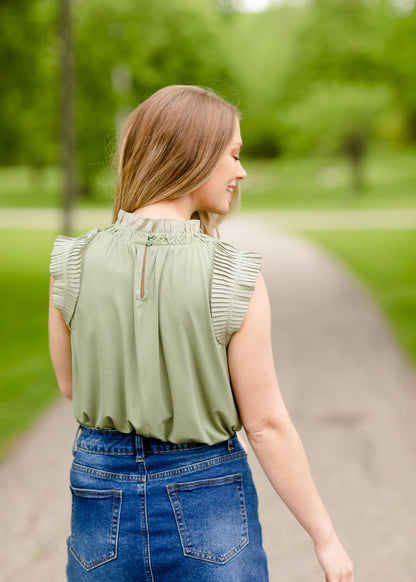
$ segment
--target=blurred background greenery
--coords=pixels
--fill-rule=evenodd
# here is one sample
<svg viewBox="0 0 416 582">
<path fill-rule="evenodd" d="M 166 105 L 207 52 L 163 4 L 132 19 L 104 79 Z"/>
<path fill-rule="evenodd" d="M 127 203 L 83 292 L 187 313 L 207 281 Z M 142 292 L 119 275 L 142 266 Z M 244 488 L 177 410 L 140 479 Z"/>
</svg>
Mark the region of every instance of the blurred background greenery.
<svg viewBox="0 0 416 582">
<path fill-rule="evenodd" d="M 414 0 L 185 0 L 72 0 L 75 83 L 75 128 L 77 189 L 76 208 L 110 208 L 114 191 L 113 154 L 119 125 L 129 111 L 161 86 L 175 83 L 208 85 L 242 109 L 243 160 L 249 175 L 243 193 L 242 211 L 267 211 L 269 221 L 283 210 L 311 211 L 311 226 L 316 210 L 350 210 L 400 209 L 403 217 L 413 216 L 416 205 L 416 10 Z M 54 208 L 62 205 L 63 177 L 60 162 L 60 57 L 59 0 L 18 0 L 0 3 L 0 62 L 3 70 L 0 97 L 0 208 Z M 0 354 L 0 450 L 2 455 L 17 434 L 28 427 L 57 391 L 48 353 L 47 326 L 48 264 L 52 242 L 59 229 L 21 230 L 16 223 L 2 224 L 0 264 L 0 319 L 2 343 Z M 405 219 L 402 227 L 375 229 L 369 213 L 367 225 L 358 229 L 294 229 L 333 252 L 366 284 L 388 319 L 411 364 L 416 365 L 416 230 Z"/>
</svg>

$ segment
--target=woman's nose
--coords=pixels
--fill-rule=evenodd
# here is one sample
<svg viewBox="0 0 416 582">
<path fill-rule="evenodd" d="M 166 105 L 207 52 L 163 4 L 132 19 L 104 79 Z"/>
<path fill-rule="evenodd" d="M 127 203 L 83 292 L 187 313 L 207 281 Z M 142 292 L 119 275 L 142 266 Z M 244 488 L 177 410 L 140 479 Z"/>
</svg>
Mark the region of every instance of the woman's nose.
<svg viewBox="0 0 416 582">
<path fill-rule="evenodd" d="M 239 166 L 238 179 L 242 180 L 246 178 L 247 176 L 247 174 L 240 161 Z"/>
</svg>

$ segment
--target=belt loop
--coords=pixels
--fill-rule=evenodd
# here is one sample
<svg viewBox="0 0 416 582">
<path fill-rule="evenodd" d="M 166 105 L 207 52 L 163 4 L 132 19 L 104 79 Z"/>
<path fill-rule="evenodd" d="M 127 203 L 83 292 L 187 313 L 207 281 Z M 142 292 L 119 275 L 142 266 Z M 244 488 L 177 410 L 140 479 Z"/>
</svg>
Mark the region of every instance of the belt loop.
<svg viewBox="0 0 416 582">
<path fill-rule="evenodd" d="M 235 450 L 235 446 L 233 440 L 235 438 L 236 434 L 235 432 L 234 435 L 227 440 L 227 444 L 228 450 L 229 452 L 233 452 Z"/>
<path fill-rule="evenodd" d="M 135 434 L 135 438 L 136 454 L 137 452 L 136 458 L 136 462 L 143 461 L 144 461 L 144 453 L 143 438 L 140 434 Z"/>
<path fill-rule="evenodd" d="M 81 431 L 82 428 L 80 424 L 77 429 L 74 441 L 72 452 L 73 455 L 75 455 L 77 448 L 78 441 Z"/>
</svg>

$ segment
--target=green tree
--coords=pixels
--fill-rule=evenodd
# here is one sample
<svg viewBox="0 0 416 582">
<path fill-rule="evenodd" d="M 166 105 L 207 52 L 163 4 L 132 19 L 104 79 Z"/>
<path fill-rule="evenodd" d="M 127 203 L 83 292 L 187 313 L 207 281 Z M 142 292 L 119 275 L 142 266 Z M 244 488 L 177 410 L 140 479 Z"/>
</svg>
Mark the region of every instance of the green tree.
<svg viewBox="0 0 416 582">
<path fill-rule="evenodd" d="M 57 82 L 58 60 L 56 49 L 56 24 L 57 14 L 54 0 L 32 0 L 28 2 L 21 0 L 10 2 L 0 2 L 0 62 L 2 66 L 2 81 L 0 93 L 0 155 L 2 164 L 17 164 L 21 163 L 39 165 L 55 162 L 58 154 L 57 142 L 58 126 L 58 91 Z"/>
<path fill-rule="evenodd" d="M 391 89 L 385 86 L 365 85 L 361 83 L 321 82 L 311 87 L 309 94 L 286 110 L 285 120 L 286 124 L 286 141 L 287 149 L 299 153 L 313 152 L 325 155 L 340 153 L 346 155 L 350 164 L 353 190 L 360 193 L 364 188 L 363 163 L 368 143 L 380 131 L 383 115 L 388 114 L 392 101 Z"/>
<path fill-rule="evenodd" d="M 383 81 L 385 74 L 385 43 L 387 18 L 377 5 L 366 4 L 361 0 L 316 0 L 305 7 L 294 50 L 289 55 L 291 61 L 285 81 L 286 96 L 288 100 L 301 99 L 308 93 L 311 85 L 317 81 L 332 81 L 377 83 Z"/>
<path fill-rule="evenodd" d="M 416 8 L 406 11 L 393 10 L 391 6 L 388 12 L 391 22 L 391 30 L 386 42 L 385 59 L 388 69 L 388 78 L 394 90 L 397 103 L 399 103 L 404 112 L 406 119 L 407 131 L 404 136 L 416 141 L 416 69 L 415 65 L 416 61 Z"/>
</svg>

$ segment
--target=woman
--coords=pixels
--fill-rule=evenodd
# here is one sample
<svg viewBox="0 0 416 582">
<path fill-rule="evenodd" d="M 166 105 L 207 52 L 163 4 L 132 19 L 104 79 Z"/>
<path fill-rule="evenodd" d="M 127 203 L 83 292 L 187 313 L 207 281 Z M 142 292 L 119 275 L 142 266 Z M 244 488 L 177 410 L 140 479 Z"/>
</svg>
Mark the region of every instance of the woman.
<svg viewBox="0 0 416 582">
<path fill-rule="evenodd" d="M 79 426 L 74 445 L 74 459 L 71 471 L 72 526 L 68 544 L 68 581 L 186 581 L 265 582 L 268 578 L 257 512 L 257 499 L 245 452 L 235 434 L 243 425 L 251 445 L 274 488 L 313 539 L 318 559 L 329 582 L 352 582 L 352 564 L 340 544 L 312 480 L 300 440 L 290 420 L 280 394 L 274 368 L 270 338 L 270 305 L 260 266 L 261 257 L 255 253 L 243 253 L 213 237 L 219 222 L 239 200 L 239 182 L 247 176 L 238 157 L 242 146 L 238 111 L 209 90 L 191 86 L 171 86 L 158 91 L 129 115 L 120 143 L 117 194 L 114 207 L 114 223 L 102 231 L 96 229 L 76 239 L 58 237 L 51 256 L 50 351 L 60 390 L 72 403 Z"/>
</svg>

